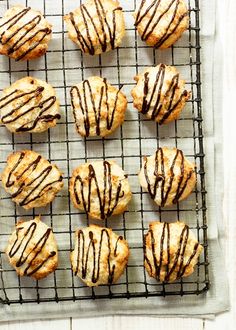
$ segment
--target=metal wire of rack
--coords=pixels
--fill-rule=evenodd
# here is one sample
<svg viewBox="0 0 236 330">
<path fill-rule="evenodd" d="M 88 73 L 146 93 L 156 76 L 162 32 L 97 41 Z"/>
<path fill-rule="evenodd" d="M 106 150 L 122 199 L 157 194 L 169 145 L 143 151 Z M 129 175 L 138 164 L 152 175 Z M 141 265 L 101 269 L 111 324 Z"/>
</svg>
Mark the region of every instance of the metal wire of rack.
<svg viewBox="0 0 236 330">
<path fill-rule="evenodd" d="M 52 6 L 45 0 L 40 4 L 33 0 L 2 0 L 0 4 L 0 15 L 13 4 L 20 3 L 39 9 L 54 26 L 54 38 L 46 55 L 39 60 L 25 63 L 18 63 L 2 57 L 0 61 L 0 90 L 19 78 L 30 75 L 46 80 L 53 85 L 61 101 L 61 111 L 64 115 L 56 127 L 40 135 L 25 134 L 21 135 L 10 134 L 4 127 L 0 125 L 0 171 L 4 168 L 8 154 L 14 150 L 33 149 L 42 154 L 64 171 L 64 188 L 51 205 L 43 209 L 27 212 L 13 204 L 4 191 L 0 188 L 0 302 L 6 304 L 18 304 L 34 302 L 67 301 L 108 298 L 123 298 L 199 294 L 209 290 L 207 226 L 205 178 L 201 97 L 200 14 L 199 0 L 188 0 L 190 19 L 190 26 L 188 31 L 171 49 L 163 51 L 153 50 L 141 41 L 134 27 L 131 14 L 136 8 L 136 0 L 128 1 L 121 1 L 128 24 L 125 39 L 121 47 L 109 53 L 94 57 L 83 55 L 66 36 L 63 16 L 75 7 L 73 2 L 61 0 L 57 2 L 57 6 Z M 123 168 L 128 175 L 133 192 L 133 200 L 128 211 L 121 216 L 113 217 L 100 224 L 110 227 L 116 232 L 123 235 L 129 242 L 131 253 L 127 269 L 119 282 L 113 285 L 94 288 L 85 287 L 79 279 L 73 275 L 70 265 L 69 254 L 73 247 L 73 233 L 76 228 L 87 225 L 89 221 L 84 214 L 73 208 L 68 193 L 68 182 L 73 168 L 86 161 L 105 158 L 116 160 Z M 158 220 L 164 221 L 184 220 L 195 233 L 199 241 L 204 247 L 204 251 L 192 276 L 173 283 L 158 283 L 146 274 L 143 264 L 143 236 L 150 220 Z M 123 85 L 123 91 L 128 97 L 129 107 L 124 125 L 108 138 L 86 138 L 82 140 L 75 130 L 70 103 L 69 88 L 90 75 L 99 75 L 105 77 L 113 84 L 119 86 Z M 186 84 L 191 89 L 192 96 L 179 120 L 169 125 L 159 126 L 153 122 L 145 119 L 133 109 L 130 91 L 134 84 L 132 77 L 145 68 L 161 62 L 176 66 L 186 79 Z M 143 156 L 152 154 L 158 146 L 177 146 L 183 150 L 187 157 L 196 163 L 198 184 L 195 190 L 189 198 L 172 208 L 163 208 L 155 206 L 148 196 L 139 186 L 137 180 L 137 173 L 141 165 Z M 41 214 L 42 220 L 52 227 L 58 242 L 59 252 L 59 266 L 55 273 L 40 281 L 18 277 L 7 261 L 4 251 L 9 235 L 12 231 L 15 223 L 21 218 L 30 219 L 37 214 Z"/>
</svg>

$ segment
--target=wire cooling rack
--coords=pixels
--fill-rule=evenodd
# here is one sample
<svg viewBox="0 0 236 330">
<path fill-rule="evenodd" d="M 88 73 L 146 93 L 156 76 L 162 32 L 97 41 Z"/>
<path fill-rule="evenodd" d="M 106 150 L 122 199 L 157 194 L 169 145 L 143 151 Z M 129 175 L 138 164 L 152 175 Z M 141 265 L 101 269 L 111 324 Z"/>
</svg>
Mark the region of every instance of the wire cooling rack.
<svg viewBox="0 0 236 330">
<path fill-rule="evenodd" d="M 54 86 L 61 103 L 62 118 L 56 127 L 45 133 L 14 135 L 8 132 L 5 127 L 0 126 L 0 171 L 4 168 L 8 154 L 15 150 L 32 149 L 40 153 L 58 166 L 64 173 L 64 188 L 51 205 L 45 208 L 27 212 L 13 204 L 2 188 L 0 190 L 0 301 L 5 304 L 93 299 L 104 298 L 122 298 L 198 294 L 205 292 L 209 287 L 207 243 L 206 199 L 205 180 L 201 98 L 199 0 L 188 0 L 190 19 L 190 28 L 173 47 L 165 51 L 154 50 L 143 43 L 134 28 L 132 13 L 136 7 L 136 0 L 121 2 L 126 18 L 126 36 L 120 48 L 100 56 L 91 57 L 83 54 L 67 37 L 63 16 L 75 8 L 74 1 L 30 1 L 10 0 L 0 2 L 0 17 L 11 4 L 20 3 L 42 11 L 47 18 L 53 25 L 53 39 L 46 55 L 38 60 L 22 63 L 17 63 L 2 56 L 0 60 L 0 90 L 20 78 L 29 75 L 46 80 Z M 128 175 L 133 193 L 133 199 L 127 212 L 120 216 L 113 217 L 99 224 L 109 226 L 117 233 L 122 235 L 128 240 L 131 253 L 127 269 L 117 284 L 95 288 L 85 287 L 79 279 L 72 274 L 68 255 L 73 248 L 74 232 L 76 228 L 87 225 L 89 221 L 84 214 L 73 207 L 68 194 L 68 182 L 73 169 L 81 163 L 96 159 L 114 159 L 122 166 Z M 154 220 L 167 221 L 184 220 L 194 232 L 204 249 L 193 275 L 171 284 L 157 282 L 146 274 L 143 264 L 143 235 L 147 231 L 149 222 Z M 69 91 L 71 86 L 92 75 L 100 75 L 116 86 L 123 85 L 122 91 L 127 95 L 129 103 L 125 123 L 114 134 L 106 138 L 81 138 L 76 132 L 70 102 Z M 187 87 L 191 90 L 192 96 L 178 121 L 167 125 L 159 126 L 140 115 L 132 106 L 130 91 L 134 85 L 133 77 L 147 67 L 162 63 L 175 65 L 186 80 Z M 157 207 L 146 193 L 138 185 L 137 174 L 141 166 L 143 156 L 153 154 L 159 146 L 175 146 L 182 150 L 187 157 L 196 163 L 197 171 L 197 187 L 189 198 L 172 208 Z M 55 273 L 40 281 L 35 281 L 30 278 L 20 278 L 8 263 L 4 251 L 9 236 L 20 217 L 28 220 L 38 214 L 42 215 L 42 220 L 53 228 L 59 247 L 59 266 Z"/>
</svg>

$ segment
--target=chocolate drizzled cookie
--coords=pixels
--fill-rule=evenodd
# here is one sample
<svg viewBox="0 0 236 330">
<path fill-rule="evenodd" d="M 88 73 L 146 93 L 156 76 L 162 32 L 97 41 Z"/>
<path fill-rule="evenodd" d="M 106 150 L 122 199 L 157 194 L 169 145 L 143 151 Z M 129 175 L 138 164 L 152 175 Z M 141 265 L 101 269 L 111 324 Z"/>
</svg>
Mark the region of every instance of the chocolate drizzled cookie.
<svg viewBox="0 0 236 330">
<path fill-rule="evenodd" d="M 25 222 L 22 220 L 17 223 L 15 231 L 10 236 L 6 251 L 10 264 L 14 267 L 18 275 L 23 276 L 28 276 L 38 280 L 47 276 L 56 269 L 58 262 L 58 258 L 57 245 L 51 228 L 42 222 L 41 222 L 39 217 L 34 218 L 36 219 Z"/>
<path fill-rule="evenodd" d="M 123 273 L 128 261 L 129 253 L 128 245 L 122 236 L 116 235 L 111 229 L 97 226 L 95 225 L 88 226 L 90 227 L 79 229 L 75 232 L 75 247 L 71 254 L 71 262 L 74 273 L 88 286 L 96 286 L 104 284 L 112 284 L 116 282 Z"/>
<path fill-rule="evenodd" d="M 10 8 L 0 20 L 0 54 L 6 55 L 16 60 L 16 61 L 33 59 L 42 56 L 47 50 L 49 41 L 50 41 L 52 34 L 51 26 L 39 11 L 35 11 L 30 7 L 26 7 L 19 5 L 17 5 Z"/>
<path fill-rule="evenodd" d="M 181 36 L 184 31 L 188 28 L 189 24 L 189 19 L 188 10 L 184 0 L 142 0 L 140 5 L 134 15 L 135 19 L 135 25 L 140 35 L 142 40 L 146 42 L 147 44 L 156 48 L 164 49 L 169 47 L 175 43 Z"/>
<path fill-rule="evenodd" d="M 13 133 L 20 133 L 24 132 L 37 133 L 42 132 L 56 125 L 58 119 L 60 119 L 59 108 L 59 103 L 55 95 L 55 92 L 51 85 L 41 80 L 31 77 L 25 77 L 15 82 L 9 87 L 3 90 L 0 100 L 0 122 L 4 125 Z"/>
<path fill-rule="evenodd" d="M 183 153 L 180 149 L 163 147 L 158 149 L 155 154 L 149 157 L 145 157 L 139 176 L 140 185 L 148 192 L 150 196 L 159 206 L 163 207 L 172 205 L 186 198 L 191 193 L 195 186 L 196 182 L 196 176 L 194 164 L 185 158 Z"/>
<path fill-rule="evenodd" d="M 153 222 L 149 224 L 149 230 L 144 239 L 144 265 L 150 276 L 155 278 L 161 282 L 171 282 L 190 275 L 194 272 L 194 268 L 203 249 L 199 242 L 195 239 L 194 235 L 187 225 L 182 222 L 169 223 L 165 222 Z"/>
<path fill-rule="evenodd" d="M 11 195 L 14 202 L 26 209 L 30 209 L 36 207 L 41 207 L 46 205 L 54 199 L 56 195 L 63 187 L 62 176 L 56 165 L 53 165 L 36 152 L 29 150 L 24 150 L 10 154 L 7 159 L 7 165 L 2 174 L 2 184 L 6 191 Z"/>
<path fill-rule="evenodd" d="M 125 26 L 123 13 L 118 1 L 114 0 L 89 0 L 76 9 L 64 17 L 67 24 L 69 37 L 73 41 L 78 45 L 83 52 L 91 55 L 98 54 L 112 50 L 119 46 L 125 33 Z"/>
</svg>

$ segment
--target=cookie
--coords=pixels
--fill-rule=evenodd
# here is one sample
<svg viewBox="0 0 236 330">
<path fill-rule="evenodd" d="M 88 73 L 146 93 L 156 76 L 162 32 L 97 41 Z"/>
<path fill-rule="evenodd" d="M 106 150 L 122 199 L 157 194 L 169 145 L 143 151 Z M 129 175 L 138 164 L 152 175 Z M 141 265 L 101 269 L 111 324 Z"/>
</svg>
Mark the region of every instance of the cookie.
<svg viewBox="0 0 236 330">
<path fill-rule="evenodd" d="M 189 25 L 189 16 L 187 7 L 184 0 L 142 0 L 140 5 L 134 14 L 135 20 L 135 25 L 140 36 L 142 40 L 146 42 L 150 46 L 161 49 L 165 49 L 171 46 L 180 38 L 184 31 L 188 29 Z"/>
<path fill-rule="evenodd" d="M 186 277 L 190 275 L 194 272 L 194 268 L 203 249 L 203 247 L 196 239 L 193 233 L 185 223 L 181 222 L 170 223 L 157 221 L 149 224 L 149 232 L 145 235 L 144 246 L 144 265 L 149 275 L 150 276 L 161 282 L 172 282 L 181 278 L 182 277 Z"/>
<path fill-rule="evenodd" d="M 103 220 L 113 215 L 121 214 L 126 210 L 127 206 L 131 199 L 132 195 L 127 177 L 126 177 L 122 168 L 113 161 L 109 161 L 97 161 L 83 164 L 76 168 L 73 172 L 69 187 L 70 193 L 74 206 L 79 209 L 84 211 L 92 218 Z"/>
<path fill-rule="evenodd" d="M 99 136 L 103 137 L 108 135 L 115 131 L 124 121 L 126 109 L 127 109 L 127 100 L 124 94 L 118 89 L 110 85 L 105 78 L 95 76 L 87 79 L 75 86 L 71 87 L 71 101 L 77 130 L 80 135 L 84 137 Z"/>
<path fill-rule="evenodd" d="M 37 133 L 45 131 L 49 128 L 55 126 L 59 118 L 60 120 L 59 107 L 59 103 L 55 95 L 55 92 L 51 85 L 41 80 L 31 77 L 24 77 L 3 90 L 0 100 L 0 117 L 1 123 L 7 127 L 9 131 L 14 133 L 23 132 Z"/>
<path fill-rule="evenodd" d="M 179 74 L 175 67 L 162 64 L 152 67 L 145 70 L 142 74 L 138 75 L 134 78 L 137 83 L 131 92 L 133 99 L 133 104 L 136 109 L 147 117 L 161 124 L 165 124 L 177 119 L 191 95 L 191 93 L 185 89 L 185 81 L 181 79 Z"/>
<path fill-rule="evenodd" d="M 123 12 L 118 1 L 114 0 L 88 0 L 72 12 L 65 16 L 65 20 L 67 24 L 69 38 L 78 45 L 83 53 L 87 53 L 91 55 L 98 54 L 112 50 L 119 46 L 125 33 L 125 25 Z"/>
<path fill-rule="evenodd" d="M 36 152 L 29 150 L 23 150 L 10 154 L 7 159 L 7 165 L 2 174 L 2 184 L 5 189 L 12 197 L 12 201 L 26 209 L 30 209 L 36 207 L 43 207 L 52 201 L 63 186 L 62 175 L 56 165 L 53 165 Z"/>
<path fill-rule="evenodd" d="M 116 234 L 109 228 L 105 228 L 95 225 L 90 225 L 90 226 L 82 229 L 78 229 L 75 234 L 75 247 L 71 254 L 71 262 L 73 271 L 88 287 L 115 283 L 123 273 L 128 261 L 129 255 L 129 248 L 127 243 L 123 237 Z"/>
<path fill-rule="evenodd" d="M 195 166 L 186 158 L 180 149 L 163 147 L 158 149 L 155 154 L 149 157 L 145 157 L 143 163 L 139 176 L 140 185 L 147 191 L 156 204 L 162 207 L 170 206 L 188 197 L 188 196 L 196 186 L 196 179 Z"/>
<path fill-rule="evenodd" d="M 5 15 L 0 20 L 0 54 L 8 56 L 18 61 L 23 60 L 29 60 L 40 57 L 45 54 L 48 48 L 48 44 L 52 36 L 51 24 L 49 24 L 39 11 L 35 11 L 29 7 L 25 7 L 21 5 L 15 5 L 6 11 Z"/>
<path fill-rule="evenodd" d="M 28 276 L 38 280 L 47 276 L 57 268 L 58 262 L 58 256 L 57 245 L 51 228 L 42 222 L 41 222 L 39 216 L 34 219 L 26 222 L 22 220 L 17 223 L 14 231 L 9 238 L 9 242 L 6 248 L 6 253 L 10 263 L 15 269 L 19 276 Z"/>
</svg>

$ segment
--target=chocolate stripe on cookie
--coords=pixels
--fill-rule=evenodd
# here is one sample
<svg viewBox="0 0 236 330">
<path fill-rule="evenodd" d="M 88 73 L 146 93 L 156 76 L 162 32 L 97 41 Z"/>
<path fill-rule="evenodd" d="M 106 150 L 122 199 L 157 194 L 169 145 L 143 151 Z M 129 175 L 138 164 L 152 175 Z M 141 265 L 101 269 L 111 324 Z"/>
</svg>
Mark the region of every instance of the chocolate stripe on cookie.
<svg viewBox="0 0 236 330">
<path fill-rule="evenodd" d="M 146 25 L 141 35 L 141 40 L 146 41 L 154 31 L 154 30 L 159 28 L 159 23 L 161 27 L 162 18 L 169 17 L 169 12 L 173 10 L 173 15 L 172 15 L 168 24 L 161 38 L 157 42 L 153 47 L 158 48 L 162 46 L 166 40 L 168 40 L 170 36 L 174 33 L 183 20 L 188 14 L 187 12 L 180 16 L 175 24 L 174 24 L 178 11 L 179 6 L 180 4 L 180 0 L 170 0 L 168 5 L 163 12 L 157 15 L 158 10 L 162 4 L 162 0 L 154 0 L 145 10 L 144 7 L 146 3 L 146 0 L 142 0 L 142 1 L 136 16 L 135 24 L 136 28 L 140 24 L 145 20 L 146 21 Z"/>
<path fill-rule="evenodd" d="M 123 240 L 123 236 L 118 236 L 114 247 L 111 242 L 111 241 L 108 229 L 102 228 L 99 241 L 95 240 L 93 231 L 91 229 L 89 232 L 89 244 L 86 240 L 83 230 L 78 230 L 76 237 L 78 240 L 77 262 L 75 272 L 76 276 L 80 271 L 82 274 L 82 279 L 87 278 L 87 274 L 89 273 L 90 269 L 88 269 L 88 262 L 91 262 L 91 255 L 93 263 L 92 261 L 93 266 L 92 271 L 92 275 L 91 279 L 92 283 L 98 283 L 100 276 L 100 270 L 101 260 L 102 254 L 107 254 L 106 265 L 103 261 L 102 267 L 108 270 L 108 284 L 112 284 L 113 282 L 115 270 L 115 265 L 111 265 L 110 260 L 117 256 L 117 252 L 119 241 Z"/>
<path fill-rule="evenodd" d="M 109 162 L 105 161 L 103 162 L 104 174 L 103 172 L 104 178 L 104 186 L 102 192 L 99 186 L 98 181 L 94 167 L 90 163 L 88 168 L 89 172 L 86 180 L 88 180 L 88 184 L 85 189 L 84 185 L 84 181 L 79 174 L 77 175 L 73 183 L 73 189 L 77 204 L 83 204 L 84 209 L 86 213 L 90 213 L 91 204 L 95 197 L 91 195 L 91 190 L 93 183 L 96 187 L 97 196 L 99 203 L 100 209 L 101 219 L 105 219 L 112 215 L 114 211 L 118 204 L 119 200 L 124 197 L 124 191 L 122 191 L 122 182 L 120 181 L 115 191 L 114 190 L 114 185 L 112 184 L 111 165 Z M 81 201 L 79 197 L 78 189 L 80 189 L 80 193 L 82 197 Z"/>
<path fill-rule="evenodd" d="M 60 114 L 53 115 L 49 114 L 45 114 L 56 102 L 56 97 L 52 96 L 44 99 L 42 92 L 44 91 L 44 87 L 40 86 L 35 89 L 29 92 L 23 92 L 17 89 L 0 99 L 0 110 L 4 111 L 6 107 L 10 107 L 11 111 L 1 117 L 2 124 L 8 124 L 19 121 L 19 123 L 22 123 L 21 119 L 27 115 L 27 114 L 32 113 L 32 115 L 29 120 L 22 125 L 20 125 L 16 128 L 16 132 L 24 132 L 33 130 L 39 122 L 48 122 L 52 121 L 56 119 L 60 119 Z M 35 105 L 30 106 L 31 102 Z"/>
<path fill-rule="evenodd" d="M 177 249 L 175 255 L 174 260 L 171 261 L 171 253 L 170 249 L 171 233 L 170 224 L 165 222 L 161 224 L 162 226 L 162 232 L 159 238 L 155 234 L 155 230 L 149 229 L 148 233 L 145 235 L 144 254 L 144 258 L 150 269 L 152 274 L 155 274 L 156 279 L 159 281 L 161 280 L 161 274 L 165 269 L 165 274 L 164 281 L 167 282 L 171 279 L 171 275 L 176 272 L 176 280 L 183 276 L 187 268 L 190 264 L 192 260 L 196 255 L 198 251 L 200 245 L 199 243 L 195 243 L 193 250 L 190 256 L 187 261 L 185 260 L 187 255 L 189 255 L 186 250 L 188 244 L 189 238 L 189 228 L 186 224 L 183 228 L 179 237 Z M 147 238 L 151 235 L 151 259 L 147 253 Z M 164 260 L 164 255 L 166 256 L 167 251 L 167 264 Z M 153 264 L 154 266 L 154 271 L 153 268 Z"/>
<path fill-rule="evenodd" d="M 154 185 L 151 184 L 151 180 L 149 176 L 148 165 L 148 159 L 145 159 L 144 166 L 144 176 L 146 180 L 147 184 L 147 188 L 150 195 L 153 200 L 155 200 L 158 190 L 161 189 L 161 206 L 164 207 L 172 190 L 172 185 L 174 181 L 176 175 L 174 170 L 176 166 L 179 167 L 177 164 L 180 160 L 180 170 L 181 172 L 177 181 L 177 187 L 176 192 L 172 199 L 172 203 L 174 204 L 178 202 L 184 192 L 187 185 L 194 171 L 190 171 L 186 178 L 184 178 L 185 169 L 185 165 L 184 156 L 182 151 L 176 148 L 176 153 L 172 161 L 171 166 L 167 161 L 167 166 L 164 160 L 164 153 L 162 148 L 160 148 L 156 151 L 155 160 L 155 172 L 154 170 L 155 181 Z"/>
<path fill-rule="evenodd" d="M 80 5 L 80 9 L 84 24 L 86 28 L 83 33 L 79 30 L 76 20 L 75 14 L 72 11 L 69 15 L 69 18 L 76 32 L 77 38 L 81 48 L 83 52 L 89 52 L 89 54 L 93 55 L 95 54 L 95 50 L 90 32 L 89 23 L 92 25 L 102 49 L 103 53 L 106 51 L 109 44 L 110 43 L 112 49 L 116 48 L 115 47 L 116 33 L 116 12 L 123 9 L 120 6 L 112 10 L 112 26 L 108 23 L 106 16 L 106 11 L 103 4 L 101 0 L 94 0 L 94 3 L 99 21 L 98 27 L 92 15 L 89 11 L 85 4 Z M 86 31 L 86 36 L 84 33 Z"/>
<path fill-rule="evenodd" d="M 167 106 L 167 110 L 164 110 L 162 117 L 158 120 L 159 124 L 163 124 L 175 110 L 180 103 L 184 99 L 188 96 L 187 90 L 184 90 L 180 96 L 174 103 L 174 99 L 175 99 L 179 92 L 179 73 L 173 76 L 172 80 L 170 82 L 168 90 L 164 90 L 164 86 L 166 67 L 164 64 L 161 64 L 157 73 L 156 78 L 154 83 L 150 83 L 150 73 L 146 72 L 144 75 L 144 82 L 143 93 L 144 93 L 141 113 L 146 114 L 151 111 L 151 119 L 154 119 L 160 116 L 161 110 L 163 109 L 163 100 L 165 102 L 165 109 Z M 161 98 L 162 93 L 165 95 L 164 100 Z M 153 105 L 154 100 L 155 104 Z M 153 107 L 153 110 L 150 109 Z"/>
<path fill-rule="evenodd" d="M 37 222 L 32 222 L 25 232 L 22 238 L 18 238 L 21 231 L 25 229 L 24 227 L 18 227 L 16 230 L 16 239 L 13 244 L 9 252 L 9 257 L 12 258 L 17 255 L 19 251 L 21 251 L 20 255 L 16 262 L 16 267 L 20 267 L 25 264 L 28 264 L 24 270 L 24 275 L 30 276 L 37 272 L 49 259 L 56 255 L 56 251 L 52 251 L 48 254 L 44 260 L 40 260 L 40 262 L 36 262 L 38 256 L 42 251 L 44 247 L 47 243 L 52 230 L 53 229 L 49 228 L 45 232 L 36 243 L 32 245 L 32 241 L 34 235 L 37 230 Z M 31 250 L 26 253 L 26 250 L 28 250 L 29 246 L 32 246 Z M 34 255 L 32 259 L 31 258 L 32 255 Z"/>
<path fill-rule="evenodd" d="M 17 40 L 8 48 L 7 54 L 10 55 L 19 50 L 19 54 L 16 58 L 16 62 L 22 59 L 27 55 L 33 50 L 38 47 L 45 37 L 52 32 L 50 28 L 44 28 L 38 29 L 37 27 L 40 23 L 43 17 L 39 14 L 34 17 L 25 23 L 25 18 L 32 8 L 26 7 L 11 17 L 4 23 L 0 25 L 0 28 L 5 27 L 4 31 L 0 34 L 0 44 L 5 45 L 8 43 L 12 43 L 13 38 Z M 30 47 L 24 50 L 24 45 L 30 42 L 36 37 L 37 41 L 33 41 Z M 10 35 L 11 29 L 14 31 Z M 15 30 L 15 25 L 17 27 Z"/>
<path fill-rule="evenodd" d="M 118 97 L 121 87 L 116 93 L 113 109 L 112 107 L 110 110 L 109 103 L 108 86 L 107 81 L 104 77 L 103 81 L 104 85 L 100 88 L 99 97 L 99 101 L 95 105 L 94 93 L 93 88 L 89 80 L 84 80 L 82 84 L 83 84 L 83 90 L 82 94 L 77 86 L 73 86 L 71 89 L 71 99 L 73 110 L 74 117 L 76 122 L 77 128 L 78 130 L 77 115 L 77 110 L 75 104 L 76 97 L 79 101 L 79 105 L 83 115 L 84 123 L 84 128 L 86 136 L 90 136 L 90 126 L 89 111 L 90 109 L 88 104 L 91 104 L 94 115 L 96 126 L 96 134 L 99 136 L 101 132 L 100 123 L 101 125 L 101 112 L 102 104 L 105 104 L 107 113 L 106 118 L 106 126 L 107 130 L 111 130 L 114 120 L 115 112 L 117 108 Z"/>
<path fill-rule="evenodd" d="M 55 184 L 62 181 L 62 176 L 55 180 L 51 178 L 51 173 L 53 166 L 48 162 L 48 166 L 44 167 L 45 161 L 40 155 L 36 154 L 34 160 L 28 164 L 27 159 L 25 159 L 26 154 L 27 153 L 23 151 L 19 153 L 19 157 L 15 164 L 10 164 L 11 168 L 8 175 L 6 183 L 6 187 L 15 187 L 17 189 L 12 195 L 13 198 L 18 198 L 20 206 L 26 206 L 32 202 L 40 198 L 47 191 L 54 189 Z M 21 197 L 21 192 L 27 192 L 27 196 Z M 44 168 L 41 171 L 41 166 Z"/>
</svg>

